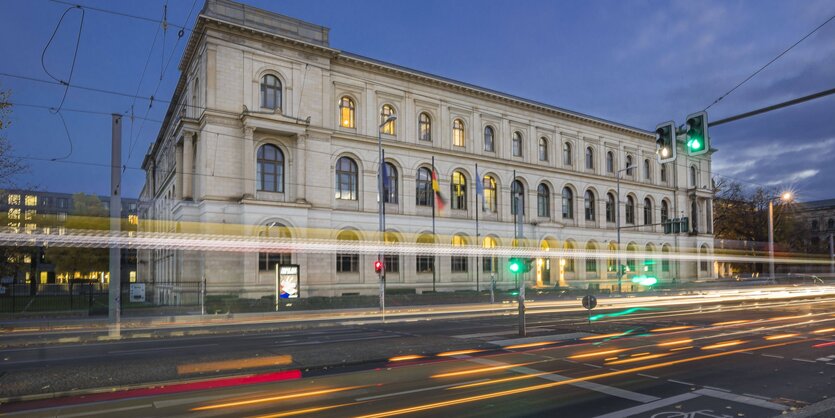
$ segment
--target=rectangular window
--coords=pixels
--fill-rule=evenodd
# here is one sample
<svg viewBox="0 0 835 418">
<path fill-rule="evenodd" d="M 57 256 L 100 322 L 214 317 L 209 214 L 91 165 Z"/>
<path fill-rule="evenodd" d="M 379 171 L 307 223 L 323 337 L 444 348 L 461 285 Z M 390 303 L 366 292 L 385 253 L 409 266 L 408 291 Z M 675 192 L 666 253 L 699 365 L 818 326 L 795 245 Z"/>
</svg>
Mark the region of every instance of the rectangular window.
<svg viewBox="0 0 835 418">
<path fill-rule="evenodd" d="M 336 269 L 338 273 L 353 273 L 358 272 L 359 264 L 359 255 L 355 253 L 337 253 L 336 258 Z"/>
<path fill-rule="evenodd" d="M 496 273 L 498 266 L 498 257 L 484 257 L 482 261 L 483 272 L 488 273 Z"/>
<path fill-rule="evenodd" d="M 428 255 L 417 255 L 416 258 L 416 273 L 432 273 L 434 270 L 434 256 Z"/>
<path fill-rule="evenodd" d="M 596 273 L 597 269 L 597 260 L 594 258 L 587 258 L 586 261 L 586 272 L 589 273 Z"/>
<path fill-rule="evenodd" d="M 661 266 L 662 272 L 669 272 L 670 270 L 670 263 L 669 259 L 663 259 L 661 262 Z"/>
<path fill-rule="evenodd" d="M 573 272 L 575 271 L 574 267 L 575 267 L 574 261 L 576 261 L 572 258 L 568 258 L 563 260 L 565 261 L 564 270 L 566 272 Z"/>
<path fill-rule="evenodd" d="M 20 205 L 21 200 L 21 196 L 18 194 L 9 194 L 8 197 L 8 204 L 11 205 Z"/>
<path fill-rule="evenodd" d="M 451 256 L 451 273 L 466 273 L 468 270 L 468 258 L 465 256 Z"/>
<path fill-rule="evenodd" d="M 25 220 L 33 220 L 37 214 L 37 211 L 35 210 L 26 210 L 25 213 Z"/>
<path fill-rule="evenodd" d="M 291 255 L 288 253 L 259 253 L 259 271 L 263 272 L 266 271 L 275 271 L 277 265 L 287 265 L 291 264 Z"/>
<path fill-rule="evenodd" d="M 627 266 L 628 272 L 635 272 L 636 261 L 633 259 L 628 259 L 627 262 Z"/>
<path fill-rule="evenodd" d="M 384 265 L 386 273 L 399 273 L 400 263 L 400 255 L 384 255 Z"/>
<path fill-rule="evenodd" d="M 11 220 L 19 220 L 21 216 L 21 209 L 19 208 L 10 208 L 8 211 L 8 219 Z"/>
<path fill-rule="evenodd" d="M 37 196 L 33 195 L 26 195 L 25 200 L 25 205 L 28 206 L 37 206 L 38 199 Z"/>
</svg>

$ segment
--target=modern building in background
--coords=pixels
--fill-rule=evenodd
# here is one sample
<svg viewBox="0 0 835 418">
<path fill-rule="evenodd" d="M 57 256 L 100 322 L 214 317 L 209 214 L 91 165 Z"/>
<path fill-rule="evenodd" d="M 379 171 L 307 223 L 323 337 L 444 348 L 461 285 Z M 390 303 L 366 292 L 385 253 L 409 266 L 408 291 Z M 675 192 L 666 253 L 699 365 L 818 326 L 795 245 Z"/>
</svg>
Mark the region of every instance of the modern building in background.
<svg viewBox="0 0 835 418">
<path fill-rule="evenodd" d="M 74 202 L 75 194 L 28 190 L 6 190 L 0 192 L 0 224 L 17 232 L 45 235 L 63 235 L 67 233 L 68 221 L 72 222 L 72 216 L 90 216 L 76 212 Z M 16 251 L 11 262 L 21 266 L 15 280 L 19 283 L 29 283 L 34 276 L 36 282 L 42 284 L 65 283 L 71 280 L 81 280 L 107 282 L 109 274 L 105 271 L 56 274 L 55 266 L 45 255 L 44 248 L 34 248 L 23 251 Z M 135 281 L 136 273 L 136 250 L 122 250 L 123 281 L 131 280 Z M 132 223 L 138 223 L 138 199 L 122 198 L 122 217 Z M 109 209 L 110 196 L 93 196 L 99 200 L 106 214 Z"/>
<path fill-rule="evenodd" d="M 621 218 L 623 261 L 629 268 L 623 289 L 637 288 L 629 279 L 637 274 L 656 276 L 662 282 L 685 281 L 712 276 L 712 223 L 711 152 L 691 159 L 680 144 L 676 164 L 658 165 L 652 132 L 331 48 L 328 28 L 225 0 L 209 0 L 201 11 L 180 63 L 181 75 L 159 134 L 142 163 L 148 177 L 141 193 L 140 231 L 212 233 L 235 230 L 255 240 L 271 237 L 324 238 L 340 241 L 376 240 L 378 224 L 378 135 L 381 131 L 387 177 L 384 198 L 388 241 L 486 247 L 523 246 L 547 250 L 616 251 L 617 245 L 616 216 Z M 372 265 L 377 256 L 354 253 L 207 253 L 159 249 L 140 252 L 139 281 L 154 282 L 158 301 L 172 303 L 184 300 L 183 284 L 206 281 L 208 293 L 261 297 L 273 293 L 275 264 L 299 264 L 301 297 L 376 294 L 379 282 Z M 486 289 L 494 277 L 499 288 L 515 287 L 514 279 L 506 270 L 506 258 L 405 255 L 386 257 L 388 289 L 448 291 Z M 587 258 L 540 258 L 525 279 L 529 285 L 617 289 L 617 260 L 604 256 Z M 661 221 L 689 216 L 690 234 L 664 234 Z M 433 206 L 432 171 L 447 202 L 444 208 Z M 522 238 L 515 239 L 515 199 L 521 193 Z M 686 262 L 651 257 L 679 253 L 698 257 Z M 616 175 L 627 166 L 633 169 L 621 172 L 620 199 L 616 197 Z M 392 115 L 397 119 L 380 127 Z"/>
</svg>

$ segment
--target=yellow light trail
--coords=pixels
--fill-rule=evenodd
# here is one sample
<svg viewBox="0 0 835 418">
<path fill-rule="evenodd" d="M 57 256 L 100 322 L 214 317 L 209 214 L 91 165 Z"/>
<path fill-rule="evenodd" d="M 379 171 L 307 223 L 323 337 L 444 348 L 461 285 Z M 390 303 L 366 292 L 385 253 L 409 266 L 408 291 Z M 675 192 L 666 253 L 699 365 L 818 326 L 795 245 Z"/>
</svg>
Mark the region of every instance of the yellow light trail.
<svg viewBox="0 0 835 418">
<path fill-rule="evenodd" d="M 676 326 L 672 327 L 660 328 L 650 330 L 650 332 L 666 332 L 683 330 L 695 328 L 695 326 Z"/>
<path fill-rule="evenodd" d="M 552 372 L 544 372 L 524 375 L 513 377 L 499 379 L 495 379 L 486 381 L 478 382 L 456 386 L 448 388 L 447 390 L 451 390 L 460 389 L 483 386 L 487 385 L 504 383 L 506 382 L 522 380 L 541 376 L 561 372 L 559 371 L 554 371 Z"/>
<path fill-rule="evenodd" d="M 404 356 L 399 356 L 393 357 L 389 359 L 389 362 L 395 362 L 411 360 L 417 359 L 424 358 L 424 356 L 418 355 L 402 355 Z"/>
<path fill-rule="evenodd" d="M 664 347 L 677 345 L 684 344 L 692 343 L 694 341 L 691 339 L 680 339 L 682 340 L 677 340 L 665 342 L 657 344 L 660 347 Z"/>
<path fill-rule="evenodd" d="M 441 357 L 453 356 L 464 355 L 482 352 L 486 350 L 470 349 L 468 350 L 449 351 L 437 354 L 436 356 Z"/>
<path fill-rule="evenodd" d="M 290 394 L 261 398 L 230 402 L 226 403 L 208 405 L 194 408 L 189 411 L 197 411 L 212 410 L 247 405 L 290 399 L 303 398 L 351 390 L 361 388 L 366 386 L 353 386 L 341 388 L 325 389 L 307 392 L 294 393 Z"/>
<path fill-rule="evenodd" d="M 622 333 L 603 334 L 601 335 L 589 336 L 581 338 L 581 340 L 595 340 L 600 339 L 611 338 L 626 335 L 628 333 L 624 332 Z"/>
<path fill-rule="evenodd" d="M 523 366 L 528 365 L 533 363 L 529 362 L 527 363 L 515 364 L 511 364 L 475 369 L 466 370 L 462 371 L 445 373 L 433 375 L 432 374 L 431 378 L 441 378 L 472 374 L 483 373 L 494 371 Z"/>
<path fill-rule="evenodd" d="M 792 341 L 745 349 L 709 354 L 700 356 L 631 368 L 571 379 L 514 389 L 480 395 L 421 405 L 359 416 L 354 418 L 381 418 L 434 409 L 511 395 L 535 391 L 592 380 L 633 373 L 680 364 L 735 354 L 745 351 L 754 351 L 799 343 L 803 341 Z"/>
<path fill-rule="evenodd" d="M 713 322 L 712 326 L 721 326 L 734 325 L 752 322 L 752 320 L 732 320 L 734 321 L 730 321 L 714 323 Z"/>
<path fill-rule="evenodd" d="M 364 402 L 352 402 L 354 403 L 349 403 L 317 407 L 308 408 L 278 413 L 257 416 L 253 418 L 278 418 L 305 414 L 338 408 L 346 406 L 355 405 L 363 403 Z"/>
<path fill-rule="evenodd" d="M 508 346 L 504 347 L 506 349 L 513 349 L 526 348 L 537 347 L 554 344 L 556 342 L 549 341 L 545 341 L 547 342 L 537 342 L 521 344 Z"/>
<path fill-rule="evenodd" d="M 796 333 L 787 333 L 789 334 L 784 334 L 772 335 L 764 337 L 765 340 L 776 340 L 789 338 L 794 337 L 800 335 Z"/>
<path fill-rule="evenodd" d="M 613 361 L 605 363 L 605 365 L 614 365 L 630 363 L 648 360 L 664 357 L 669 355 L 672 353 L 660 353 L 654 354 L 641 356 L 637 357 L 632 357 L 625 359 Z"/>
<path fill-rule="evenodd" d="M 628 349 L 611 349 L 613 350 L 600 351 L 585 353 L 575 355 L 567 357 L 570 359 L 576 359 L 592 357 L 601 356 L 617 353 L 630 350 Z"/>
<path fill-rule="evenodd" d="M 292 361 L 292 356 L 288 355 L 279 355 L 275 356 L 261 357 L 198 363 L 185 364 L 177 366 L 177 374 L 190 374 L 210 371 L 225 370 L 235 370 L 264 367 L 290 364 Z"/>
<path fill-rule="evenodd" d="M 722 342 L 702 347 L 701 349 L 704 350 L 716 349 L 721 348 L 738 345 L 742 344 L 747 342 L 748 341 L 738 340 L 732 340 L 734 341 L 730 341 Z"/>
<path fill-rule="evenodd" d="M 691 349 L 694 347 L 692 346 L 685 346 L 687 347 L 683 347 L 675 348 L 668 351 L 680 351 L 684 350 Z"/>
<path fill-rule="evenodd" d="M 821 329 L 813 331 L 811 332 L 814 334 L 821 334 L 826 333 L 835 332 L 835 328 L 824 328 L 826 329 Z"/>
<path fill-rule="evenodd" d="M 777 321 L 789 319 L 795 319 L 804 317 L 809 316 L 812 314 L 810 313 L 808 314 L 790 316 L 786 316 L 770 318 L 769 321 Z"/>
</svg>

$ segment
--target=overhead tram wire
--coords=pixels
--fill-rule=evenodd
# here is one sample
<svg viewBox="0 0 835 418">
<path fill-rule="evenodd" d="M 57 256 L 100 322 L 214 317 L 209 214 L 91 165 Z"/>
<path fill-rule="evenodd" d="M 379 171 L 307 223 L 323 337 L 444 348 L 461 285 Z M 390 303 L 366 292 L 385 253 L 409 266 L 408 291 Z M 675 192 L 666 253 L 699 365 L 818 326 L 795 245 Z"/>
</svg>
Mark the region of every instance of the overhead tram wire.
<svg viewBox="0 0 835 418">
<path fill-rule="evenodd" d="M 757 75 L 767 67 L 790 51 L 792 49 L 812 35 L 835 18 L 834 14 L 826 20 L 782 52 L 770 61 L 764 65 L 724 94 L 720 96 L 704 109 L 705 112 L 714 105 L 718 103 L 738 88 Z"/>
</svg>

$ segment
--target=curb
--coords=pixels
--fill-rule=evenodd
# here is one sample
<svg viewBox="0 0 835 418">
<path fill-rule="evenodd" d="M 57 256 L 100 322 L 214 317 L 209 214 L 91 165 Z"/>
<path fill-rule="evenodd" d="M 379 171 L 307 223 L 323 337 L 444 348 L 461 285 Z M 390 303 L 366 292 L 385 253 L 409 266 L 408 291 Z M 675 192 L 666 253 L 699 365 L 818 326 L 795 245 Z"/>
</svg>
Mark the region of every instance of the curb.
<svg viewBox="0 0 835 418">
<path fill-rule="evenodd" d="M 835 398 L 831 398 L 809 405 L 797 410 L 789 412 L 785 412 L 781 415 L 777 415 L 780 417 L 793 418 L 826 418 L 835 416 Z"/>
</svg>

